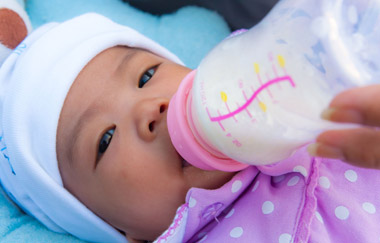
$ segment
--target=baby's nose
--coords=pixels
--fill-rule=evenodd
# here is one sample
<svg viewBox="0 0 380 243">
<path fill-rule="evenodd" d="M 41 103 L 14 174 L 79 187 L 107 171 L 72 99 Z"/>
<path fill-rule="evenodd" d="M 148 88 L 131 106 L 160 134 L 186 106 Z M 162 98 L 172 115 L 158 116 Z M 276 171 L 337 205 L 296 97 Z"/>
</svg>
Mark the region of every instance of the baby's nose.
<svg viewBox="0 0 380 243">
<path fill-rule="evenodd" d="M 151 141 L 155 139 L 165 126 L 165 118 L 169 100 L 164 98 L 153 98 L 155 99 L 150 99 L 139 102 L 138 107 L 136 110 L 137 114 L 137 130 L 138 134 L 143 140 L 147 141 Z"/>
</svg>

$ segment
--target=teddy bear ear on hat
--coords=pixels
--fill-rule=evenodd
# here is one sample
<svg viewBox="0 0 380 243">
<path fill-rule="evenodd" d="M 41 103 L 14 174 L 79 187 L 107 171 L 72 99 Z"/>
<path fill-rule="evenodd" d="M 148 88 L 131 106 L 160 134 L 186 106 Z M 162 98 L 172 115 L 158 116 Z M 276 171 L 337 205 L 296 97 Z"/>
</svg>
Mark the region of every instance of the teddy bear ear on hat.
<svg viewBox="0 0 380 243">
<path fill-rule="evenodd" d="M 32 28 L 29 18 L 22 5 L 22 2 L 15 0 L 0 0 L 0 66 L 9 55 L 18 45 L 30 32 Z"/>
</svg>

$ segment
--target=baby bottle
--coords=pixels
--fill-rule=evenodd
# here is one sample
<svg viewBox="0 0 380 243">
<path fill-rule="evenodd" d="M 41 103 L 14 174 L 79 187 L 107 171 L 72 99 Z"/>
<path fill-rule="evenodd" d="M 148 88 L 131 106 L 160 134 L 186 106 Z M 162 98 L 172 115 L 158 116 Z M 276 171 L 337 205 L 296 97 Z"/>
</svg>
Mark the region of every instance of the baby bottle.
<svg viewBox="0 0 380 243">
<path fill-rule="evenodd" d="M 375 83 L 380 80 L 380 0 L 283 0 L 278 3 L 261 23 L 242 33 L 235 33 L 216 46 L 201 62 L 198 68 L 192 72 L 184 79 L 169 105 L 168 118 L 169 134 L 176 149 L 186 161 L 202 169 L 232 171 L 240 170 L 249 165 L 270 165 L 290 156 L 300 147 L 314 140 L 321 131 L 329 129 L 336 129 L 354 126 L 331 123 L 320 119 L 320 114 L 336 94 L 347 88 Z"/>
</svg>

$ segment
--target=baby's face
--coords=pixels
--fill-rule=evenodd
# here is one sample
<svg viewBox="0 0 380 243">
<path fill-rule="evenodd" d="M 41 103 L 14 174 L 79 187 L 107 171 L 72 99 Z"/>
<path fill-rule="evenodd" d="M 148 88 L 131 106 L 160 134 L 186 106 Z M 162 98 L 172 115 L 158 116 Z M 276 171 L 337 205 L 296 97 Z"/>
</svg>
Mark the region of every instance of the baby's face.
<svg viewBox="0 0 380 243">
<path fill-rule="evenodd" d="M 153 240 L 169 226 L 178 207 L 185 202 L 185 196 L 190 187 L 198 187 L 212 189 L 219 187 L 232 177 L 231 173 L 201 170 L 185 164 L 172 145 L 167 128 L 167 114 L 168 102 L 177 89 L 180 82 L 191 70 L 143 50 L 124 47 L 113 47 L 97 55 L 79 74 L 67 96 L 62 110 L 57 133 L 57 152 L 60 171 L 65 187 L 83 203 L 96 214 L 118 229 L 124 232 L 131 238 L 143 240 Z"/>
</svg>

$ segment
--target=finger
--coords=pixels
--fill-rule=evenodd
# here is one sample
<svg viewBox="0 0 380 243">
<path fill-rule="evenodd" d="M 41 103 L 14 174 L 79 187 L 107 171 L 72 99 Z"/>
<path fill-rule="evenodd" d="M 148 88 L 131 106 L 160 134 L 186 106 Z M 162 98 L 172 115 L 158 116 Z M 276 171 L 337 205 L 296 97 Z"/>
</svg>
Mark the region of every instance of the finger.
<svg viewBox="0 0 380 243">
<path fill-rule="evenodd" d="M 329 106 L 329 108 L 322 113 L 322 117 L 325 119 L 338 122 L 349 122 L 362 124 L 372 126 L 380 126 L 380 85 L 373 85 L 369 86 L 350 89 L 339 94 L 333 99 Z"/>
<path fill-rule="evenodd" d="M 380 130 L 370 129 L 372 128 L 364 128 L 347 130 L 333 130 L 325 132 L 318 136 L 315 144 L 311 145 L 308 149 L 311 155 L 321 157 L 325 157 L 339 159 L 343 160 L 353 165 L 368 168 L 380 169 Z"/>
</svg>

